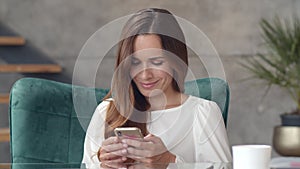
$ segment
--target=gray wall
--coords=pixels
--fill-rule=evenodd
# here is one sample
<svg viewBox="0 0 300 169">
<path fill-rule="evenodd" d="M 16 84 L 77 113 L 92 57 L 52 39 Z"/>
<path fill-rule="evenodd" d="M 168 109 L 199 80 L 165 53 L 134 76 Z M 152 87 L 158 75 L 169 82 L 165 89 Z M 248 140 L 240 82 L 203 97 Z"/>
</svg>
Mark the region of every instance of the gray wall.
<svg viewBox="0 0 300 169">
<path fill-rule="evenodd" d="M 259 85 L 259 81 L 243 81 L 244 78 L 249 77 L 249 73 L 237 63 L 244 62 L 243 58 L 253 56 L 260 48 L 261 39 L 258 23 L 262 17 L 269 19 L 277 15 L 284 17 L 290 17 L 294 13 L 299 15 L 300 7 L 300 1 L 294 0 L 216 0 L 190 0 L 186 1 L 178 0 L 152 1 L 128 0 L 89 0 L 85 1 L 79 0 L 0 0 L 0 21 L 25 38 L 32 45 L 53 61 L 61 65 L 64 69 L 64 74 L 71 79 L 75 62 L 81 49 L 90 36 L 101 27 L 113 20 L 132 13 L 140 9 L 150 7 L 159 7 L 168 9 L 176 15 L 190 21 L 205 33 L 212 42 L 219 54 L 223 64 L 226 77 L 231 89 L 231 100 L 228 127 L 228 134 L 231 145 L 240 144 L 272 144 L 272 137 L 273 127 L 280 124 L 278 115 L 285 111 L 290 111 L 294 105 L 285 92 L 276 87 L 272 88 L 269 94 L 263 99 L 264 91 L 264 86 Z M 109 87 L 113 63 L 113 57 L 106 57 L 106 64 L 99 68 L 96 87 Z M 14 81 L 23 75 L 11 74 L 0 74 L 0 92 L 8 92 Z M 206 75 L 197 57 L 191 54 L 191 67 L 197 78 Z M 8 162 L 9 147 L 7 143 L 0 143 L 0 162 Z M 8 125 L 5 105 L 1 105 L 0 127 Z M 89 71 L 89 65 L 95 62 L 95 58 L 83 60 L 87 65 L 85 70 Z M 83 73 L 80 84 L 89 86 L 94 85 L 86 81 Z M 272 156 L 278 156 L 274 151 Z M 21 61 L 23 56 L 19 56 Z"/>
</svg>

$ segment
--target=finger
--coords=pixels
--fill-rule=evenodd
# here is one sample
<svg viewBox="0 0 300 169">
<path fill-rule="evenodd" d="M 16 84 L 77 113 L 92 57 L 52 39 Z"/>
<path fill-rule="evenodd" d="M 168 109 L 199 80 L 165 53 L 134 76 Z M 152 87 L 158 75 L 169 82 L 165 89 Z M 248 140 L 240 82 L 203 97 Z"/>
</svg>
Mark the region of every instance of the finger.
<svg viewBox="0 0 300 169">
<path fill-rule="evenodd" d="M 129 139 L 124 139 L 123 138 L 122 143 L 126 144 L 123 146 L 127 145 L 128 148 L 129 146 L 141 149 L 146 149 L 149 144 L 149 143 L 153 144 L 150 142 L 144 142 L 144 141 Z"/>
<path fill-rule="evenodd" d="M 100 154 L 100 160 L 106 160 L 118 158 L 121 156 L 126 156 L 127 154 L 127 150 L 125 149 L 116 151 L 113 152 Z"/>
<path fill-rule="evenodd" d="M 118 143 L 119 141 L 120 140 L 116 137 L 110 137 L 108 138 L 102 142 L 102 146 L 110 145 L 111 144 Z"/>
<path fill-rule="evenodd" d="M 153 163 L 154 161 L 154 159 L 150 158 L 139 157 L 135 156 L 131 156 L 129 157 L 133 159 L 137 162 L 146 164 L 149 163 Z"/>
<path fill-rule="evenodd" d="M 146 139 L 150 137 L 151 137 L 155 136 L 153 134 L 149 134 L 145 136 L 144 139 Z"/>
<path fill-rule="evenodd" d="M 154 167 L 152 167 L 152 165 L 145 163 L 138 163 L 136 164 L 130 165 L 128 169 L 142 169 L 140 168 L 147 169 L 154 169 Z"/>
<path fill-rule="evenodd" d="M 116 169 L 119 168 L 117 169 L 122 168 L 126 168 L 126 165 L 122 163 L 110 163 L 105 165 L 112 169 Z"/>
<path fill-rule="evenodd" d="M 134 168 L 141 169 L 139 168 L 148 169 L 167 169 L 167 168 L 169 164 L 170 163 L 157 163 L 147 162 L 149 163 L 145 162 L 141 162 L 143 163 L 139 163 L 134 165 L 131 165 L 135 167 Z M 128 168 L 130 169 L 134 169 L 132 168 L 130 168 L 131 166 Z"/>
<path fill-rule="evenodd" d="M 142 161 L 143 157 L 136 156 L 128 154 L 126 157 L 134 160 L 139 162 Z"/>
<path fill-rule="evenodd" d="M 102 158 L 104 159 L 100 161 L 106 163 L 109 162 L 123 162 L 123 157 L 117 156 L 119 157 L 107 158 Z"/>
<path fill-rule="evenodd" d="M 104 153 L 106 154 L 100 155 L 100 161 L 103 161 L 101 162 L 105 161 L 109 161 L 111 159 L 118 158 L 120 157 L 113 154 L 109 153 Z"/>
<path fill-rule="evenodd" d="M 105 167 L 114 168 L 114 169 L 117 168 L 126 168 L 126 166 L 123 162 L 122 164 L 123 161 L 120 162 L 116 161 L 110 161 L 106 162 L 101 163 L 105 165 Z"/>
<path fill-rule="evenodd" d="M 120 158 L 113 159 L 106 161 L 109 163 L 120 163 L 125 161 L 128 159 L 125 157 L 118 157 Z"/>
<path fill-rule="evenodd" d="M 125 144 L 119 143 L 116 143 L 108 145 L 102 147 L 102 149 L 106 151 L 107 152 L 111 152 L 126 148 L 127 148 L 127 145 Z"/>
<path fill-rule="evenodd" d="M 112 168 L 108 166 L 103 162 L 101 163 L 100 164 L 100 169 L 112 169 Z"/>
<path fill-rule="evenodd" d="M 130 155 L 141 157 L 151 157 L 153 156 L 153 152 L 145 150 L 146 149 L 137 149 L 132 147 L 128 147 L 127 149 L 127 153 Z"/>
<path fill-rule="evenodd" d="M 158 137 L 152 134 L 148 134 L 148 135 L 144 137 L 144 141 L 156 143 L 161 142 L 161 139 Z"/>
</svg>

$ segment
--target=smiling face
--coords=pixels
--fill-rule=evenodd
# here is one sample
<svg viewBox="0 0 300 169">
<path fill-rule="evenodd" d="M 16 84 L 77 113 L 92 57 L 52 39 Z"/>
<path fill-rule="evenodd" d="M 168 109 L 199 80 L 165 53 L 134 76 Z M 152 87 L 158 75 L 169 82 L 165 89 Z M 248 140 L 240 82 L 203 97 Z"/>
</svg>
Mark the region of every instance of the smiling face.
<svg viewBox="0 0 300 169">
<path fill-rule="evenodd" d="M 155 96 L 163 93 L 167 97 L 172 97 L 177 92 L 173 88 L 172 84 L 173 78 L 173 71 L 167 57 L 163 55 L 163 51 L 160 38 L 158 35 L 140 35 L 136 37 L 134 44 L 134 53 L 131 59 L 131 63 L 130 74 L 134 82 L 141 93 L 147 98 Z"/>
</svg>

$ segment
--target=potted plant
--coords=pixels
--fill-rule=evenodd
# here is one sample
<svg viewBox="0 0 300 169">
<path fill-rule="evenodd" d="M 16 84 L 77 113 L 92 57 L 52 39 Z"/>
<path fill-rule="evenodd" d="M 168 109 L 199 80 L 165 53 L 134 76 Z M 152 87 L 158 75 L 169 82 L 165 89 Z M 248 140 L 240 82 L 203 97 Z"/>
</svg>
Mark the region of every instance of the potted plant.
<svg viewBox="0 0 300 169">
<path fill-rule="evenodd" d="M 243 65 L 253 74 L 255 78 L 261 79 L 265 81 L 269 87 L 272 85 L 277 85 L 285 89 L 289 93 L 291 97 L 295 102 L 297 106 L 293 112 L 285 113 L 281 114 L 282 124 L 285 125 L 296 126 L 300 126 L 300 22 L 299 18 L 295 17 L 294 18 L 292 23 L 287 20 L 283 22 L 277 17 L 271 22 L 267 21 L 266 19 L 262 19 L 260 23 L 262 30 L 262 34 L 265 46 L 267 51 L 264 54 L 260 53 L 255 57 L 248 60 L 248 64 Z"/>
<path fill-rule="evenodd" d="M 279 86 L 286 90 L 297 105 L 294 111 L 281 114 L 282 126 L 277 126 L 274 128 L 273 143 L 275 149 L 280 155 L 296 156 L 300 156 L 300 83 L 300 21 L 298 17 L 294 17 L 292 21 L 285 20 L 281 21 L 277 16 L 270 22 L 265 19 L 261 19 L 260 26 L 262 30 L 262 35 L 266 51 L 264 53 L 260 53 L 255 57 L 249 59 L 247 64 L 243 64 L 254 76 L 256 78 L 263 80 L 269 88 L 273 85 Z"/>
</svg>

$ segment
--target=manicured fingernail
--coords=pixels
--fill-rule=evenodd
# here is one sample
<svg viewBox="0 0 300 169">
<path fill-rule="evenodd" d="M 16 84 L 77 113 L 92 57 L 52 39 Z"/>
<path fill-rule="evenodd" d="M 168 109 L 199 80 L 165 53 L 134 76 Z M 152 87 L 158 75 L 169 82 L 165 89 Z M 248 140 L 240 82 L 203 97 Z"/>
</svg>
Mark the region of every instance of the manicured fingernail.
<svg viewBox="0 0 300 169">
<path fill-rule="evenodd" d="M 126 143 L 126 140 L 124 139 L 123 138 L 122 143 Z"/>
<path fill-rule="evenodd" d="M 128 159 L 126 157 L 122 157 L 122 160 L 125 161 Z"/>
<path fill-rule="evenodd" d="M 122 144 L 123 147 L 126 148 L 129 146 L 126 144 Z"/>
</svg>

